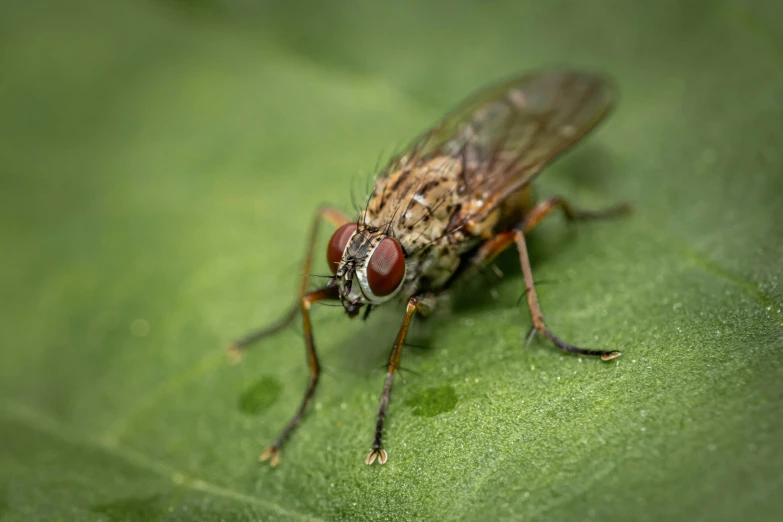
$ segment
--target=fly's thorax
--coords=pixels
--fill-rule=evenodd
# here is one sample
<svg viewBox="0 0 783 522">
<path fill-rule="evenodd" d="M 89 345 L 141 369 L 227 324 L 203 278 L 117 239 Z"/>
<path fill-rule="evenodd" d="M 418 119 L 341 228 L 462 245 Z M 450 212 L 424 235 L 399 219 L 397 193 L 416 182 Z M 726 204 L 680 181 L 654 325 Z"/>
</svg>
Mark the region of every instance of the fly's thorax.
<svg viewBox="0 0 783 522">
<path fill-rule="evenodd" d="M 462 165 L 459 159 L 448 156 L 438 156 L 419 166 L 402 168 L 379 178 L 376 182 L 373 195 L 363 216 L 364 222 L 380 228 L 389 226 L 406 251 L 412 253 L 448 235 L 449 226 L 460 206 L 462 175 Z"/>
<path fill-rule="evenodd" d="M 377 178 L 373 194 L 359 221 L 380 229 L 386 228 L 399 241 L 406 253 L 406 273 L 402 293 L 406 295 L 412 295 L 423 288 L 436 289 L 446 282 L 459 266 L 461 255 L 475 245 L 475 240 L 460 222 L 461 214 L 460 210 L 465 203 L 466 189 L 464 185 L 463 164 L 460 158 L 449 156 L 438 156 L 413 167 L 400 162 L 403 167 Z"/>
</svg>

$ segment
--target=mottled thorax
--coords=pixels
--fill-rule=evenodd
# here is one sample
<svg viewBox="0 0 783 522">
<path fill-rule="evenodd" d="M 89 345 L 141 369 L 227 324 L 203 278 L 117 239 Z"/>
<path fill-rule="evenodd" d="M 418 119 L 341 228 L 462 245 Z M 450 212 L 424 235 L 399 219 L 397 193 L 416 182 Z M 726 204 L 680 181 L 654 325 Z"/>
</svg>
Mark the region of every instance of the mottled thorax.
<svg viewBox="0 0 783 522">
<path fill-rule="evenodd" d="M 461 254 L 474 244 L 459 225 L 458 220 L 463 189 L 462 164 L 458 158 L 441 156 L 413 168 L 403 167 L 377 180 L 372 198 L 360 220 L 369 226 L 385 231 L 400 242 L 406 254 L 408 268 L 403 293 L 410 295 L 424 286 L 437 286 L 447 280 L 458 268 Z"/>
<path fill-rule="evenodd" d="M 420 166 L 413 168 L 403 168 L 377 180 L 374 192 L 363 217 L 366 224 L 381 228 L 390 226 L 391 232 L 401 243 L 406 252 L 414 252 L 444 236 L 455 212 L 459 210 L 462 166 L 458 159 L 446 156 L 435 158 Z"/>
</svg>

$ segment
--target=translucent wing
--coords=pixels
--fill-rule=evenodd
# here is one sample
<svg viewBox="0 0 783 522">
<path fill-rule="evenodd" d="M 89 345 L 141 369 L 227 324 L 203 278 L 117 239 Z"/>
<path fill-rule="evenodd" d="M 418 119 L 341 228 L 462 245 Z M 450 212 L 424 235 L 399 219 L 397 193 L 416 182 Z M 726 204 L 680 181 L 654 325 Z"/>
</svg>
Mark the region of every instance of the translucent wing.
<svg viewBox="0 0 783 522">
<path fill-rule="evenodd" d="M 530 182 L 543 167 L 583 137 L 601 121 L 611 109 L 615 97 L 612 83 L 600 76 L 588 73 L 564 70 L 539 73 L 516 78 L 482 91 L 466 100 L 434 127 L 418 138 L 406 151 L 391 162 L 386 172 L 428 161 L 434 157 L 447 155 L 461 158 L 464 166 L 464 194 L 473 210 L 470 217 L 479 220 L 498 206 L 505 198 Z"/>
</svg>

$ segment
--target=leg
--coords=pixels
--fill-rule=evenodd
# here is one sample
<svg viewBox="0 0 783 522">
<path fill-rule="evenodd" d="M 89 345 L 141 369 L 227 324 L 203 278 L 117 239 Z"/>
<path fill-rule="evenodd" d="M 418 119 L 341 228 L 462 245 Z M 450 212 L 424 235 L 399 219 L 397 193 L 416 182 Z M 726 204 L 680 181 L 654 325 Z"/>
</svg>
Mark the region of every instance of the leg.
<svg viewBox="0 0 783 522">
<path fill-rule="evenodd" d="M 373 446 L 365 461 L 369 465 L 377 459 L 380 465 L 387 461 L 387 453 L 382 447 L 382 440 L 383 430 L 393 379 L 398 370 L 402 348 L 414 311 L 425 311 L 431 308 L 432 304 L 427 302 L 433 298 L 429 296 L 415 296 L 408 299 L 405 316 L 393 346 L 387 367 L 387 373 L 378 413 Z"/>
<path fill-rule="evenodd" d="M 532 231 L 543 218 L 557 208 L 562 208 L 569 221 L 585 220 L 618 217 L 631 212 L 631 206 L 627 203 L 596 211 L 586 211 L 576 209 L 565 200 L 559 197 L 554 197 L 536 204 L 528 211 L 520 225 L 524 233 Z M 474 274 L 477 269 L 488 265 L 503 251 L 515 242 L 515 231 L 511 229 L 497 234 L 480 245 L 476 253 L 465 268 L 460 270 L 452 279 L 451 283 L 457 279 L 462 279 Z"/>
<path fill-rule="evenodd" d="M 620 356 L 620 352 L 610 351 L 589 350 L 570 345 L 559 338 L 546 328 L 534 285 L 532 273 L 523 230 L 514 230 L 513 232 L 515 241 L 520 255 L 520 261 L 522 269 L 528 303 L 533 323 L 534 330 L 543 335 L 555 344 L 559 349 L 576 354 L 590 356 L 599 356 L 604 360 L 610 360 Z"/>
<path fill-rule="evenodd" d="M 494 236 L 481 245 L 470 262 L 471 266 L 467 268 L 465 274 L 470 273 L 477 268 L 491 263 L 498 255 L 512 244 L 516 242 L 520 255 L 520 260 L 523 272 L 527 298 L 534 326 L 531 333 L 539 332 L 550 340 L 559 348 L 568 352 L 591 356 L 599 356 L 604 360 L 610 360 L 619 356 L 620 352 L 608 351 L 587 350 L 570 345 L 557 337 L 546 328 L 534 284 L 524 234 L 533 230 L 538 223 L 555 208 L 562 207 L 568 220 L 593 219 L 618 216 L 630 211 L 630 206 L 626 204 L 620 205 L 601 211 L 585 211 L 575 210 L 566 200 L 556 197 L 537 204 L 528 212 L 519 229 L 513 229 L 502 232 Z"/>
<path fill-rule="evenodd" d="M 534 326 L 531 333 L 539 332 L 551 341 L 559 348 L 565 351 L 582 355 L 599 356 L 604 360 L 610 360 L 619 356 L 620 352 L 610 351 L 587 350 L 570 345 L 557 337 L 546 328 L 535 289 L 524 234 L 528 233 L 534 229 L 543 218 L 557 208 L 562 208 L 568 221 L 587 220 L 617 217 L 630 213 L 632 209 L 630 205 L 626 203 L 596 211 L 588 211 L 576 209 L 567 201 L 559 197 L 554 197 L 536 204 L 526 215 L 520 229 L 510 231 L 502 234 L 505 246 L 508 246 L 509 232 L 518 248 L 525 284 L 526 294 Z"/>
<path fill-rule="evenodd" d="M 272 445 L 265 450 L 260 456 L 261 461 L 269 460 L 271 466 L 275 466 L 279 460 L 280 448 L 298 424 L 309 406 L 313 396 L 320 376 L 320 366 L 315 348 L 309 314 L 311 305 L 319 301 L 331 299 L 338 299 L 338 290 L 335 286 L 331 288 L 323 288 L 307 294 L 302 297 L 301 302 L 307 358 L 310 371 L 310 375 L 305 394 L 297 410 L 286 426 Z"/>
<path fill-rule="evenodd" d="M 587 211 L 574 208 L 568 201 L 558 197 L 554 197 L 538 203 L 526 214 L 522 224 L 522 228 L 525 233 L 532 231 L 543 218 L 557 208 L 562 208 L 567 220 L 571 221 L 599 219 L 617 217 L 627 214 L 631 212 L 631 206 L 626 203 L 596 211 Z"/>
<path fill-rule="evenodd" d="M 532 231 L 544 217 L 557 208 L 562 208 L 569 221 L 585 220 L 618 217 L 628 213 L 632 210 L 629 204 L 622 204 L 596 211 L 586 211 L 576 209 L 565 200 L 559 197 L 554 197 L 537 204 L 526 214 L 521 226 L 524 233 Z M 515 241 L 515 233 L 513 229 L 495 235 L 480 246 L 476 254 L 471 261 L 471 265 L 478 267 L 485 266 L 490 263 L 503 251 Z"/>
<path fill-rule="evenodd" d="M 297 301 L 290 308 L 282 318 L 266 326 L 246 334 L 229 345 L 229 351 L 232 358 L 236 362 L 241 358 L 242 352 L 250 345 L 283 329 L 293 321 L 300 309 L 300 302 L 307 292 L 314 249 L 321 220 L 325 219 L 338 227 L 348 222 L 348 218 L 337 210 L 327 207 L 322 207 L 317 212 L 310 230 L 305 259 L 303 264 L 300 284 Z"/>
</svg>

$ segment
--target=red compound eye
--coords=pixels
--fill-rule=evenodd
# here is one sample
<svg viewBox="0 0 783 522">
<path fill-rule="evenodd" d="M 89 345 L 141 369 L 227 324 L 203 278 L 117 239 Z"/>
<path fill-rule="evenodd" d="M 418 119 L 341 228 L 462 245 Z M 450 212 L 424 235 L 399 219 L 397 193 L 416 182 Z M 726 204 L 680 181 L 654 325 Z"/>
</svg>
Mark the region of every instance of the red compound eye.
<svg viewBox="0 0 783 522">
<path fill-rule="evenodd" d="M 402 282 L 405 272 L 405 261 L 402 249 L 398 241 L 392 238 L 388 237 L 380 242 L 374 251 L 369 261 L 367 268 L 367 279 L 370 289 L 376 296 L 381 297 L 386 296 L 394 292 Z"/>
<path fill-rule="evenodd" d="M 347 223 L 336 230 L 330 240 L 327 249 L 327 259 L 329 267 L 333 274 L 335 274 L 340 263 L 347 243 L 357 228 L 357 224 L 353 223 Z"/>
</svg>

